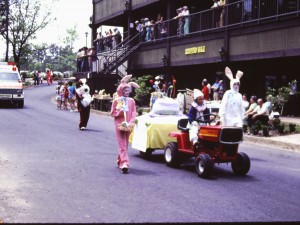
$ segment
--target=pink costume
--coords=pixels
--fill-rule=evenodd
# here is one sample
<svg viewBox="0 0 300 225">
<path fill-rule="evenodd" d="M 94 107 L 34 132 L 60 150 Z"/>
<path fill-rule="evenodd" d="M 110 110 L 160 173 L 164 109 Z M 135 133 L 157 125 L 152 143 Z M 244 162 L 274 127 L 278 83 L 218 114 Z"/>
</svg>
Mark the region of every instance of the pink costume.
<svg viewBox="0 0 300 225">
<path fill-rule="evenodd" d="M 120 169 L 124 166 L 129 166 L 128 147 L 130 131 L 125 131 L 119 130 L 119 124 L 123 124 L 121 123 L 126 122 L 133 127 L 136 116 L 136 107 L 134 99 L 129 97 L 123 97 L 123 90 L 125 87 L 129 87 L 130 89 L 130 85 L 126 83 L 121 83 L 117 89 L 117 93 L 119 97 L 113 100 L 111 110 L 111 116 L 115 118 L 114 119 L 116 134 L 118 145 L 118 154 L 117 163 Z M 126 114 L 126 120 L 125 122 L 124 111 Z"/>
</svg>

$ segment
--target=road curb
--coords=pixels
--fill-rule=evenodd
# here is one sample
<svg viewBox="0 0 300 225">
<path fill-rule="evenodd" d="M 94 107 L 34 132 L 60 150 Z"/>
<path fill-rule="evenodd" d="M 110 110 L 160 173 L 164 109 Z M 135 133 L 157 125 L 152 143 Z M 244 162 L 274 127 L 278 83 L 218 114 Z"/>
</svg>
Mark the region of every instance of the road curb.
<svg viewBox="0 0 300 225">
<path fill-rule="evenodd" d="M 242 142 L 249 144 L 254 144 L 262 146 L 270 147 L 275 148 L 279 148 L 290 151 L 299 152 L 300 152 L 300 145 L 294 143 L 277 140 L 274 140 L 274 137 L 256 137 L 248 135 L 244 135 L 244 141 Z"/>
</svg>

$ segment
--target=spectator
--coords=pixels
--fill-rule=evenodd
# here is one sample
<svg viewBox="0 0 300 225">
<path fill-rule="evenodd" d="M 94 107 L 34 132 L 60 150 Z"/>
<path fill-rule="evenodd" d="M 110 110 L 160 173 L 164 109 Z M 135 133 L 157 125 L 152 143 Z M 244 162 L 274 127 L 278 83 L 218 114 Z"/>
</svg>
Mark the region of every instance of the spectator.
<svg viewBox="0 0 300 225">
<path fill-rule="evenodd" d="M 220 20 L 221 10 L 222 10 L 220 6 L 220 1 L 218 0 L 213 0 L 214 2 L 213 6 L 211 8 L 215 10 L 213 10 L 214 20 L 216 25 L 214 26 L 219 27 L 220 27 Z"/>
<path fill-rule="evenodd" d="M 257 106 L 257 102 L 256 104 L 257 97 L 255 96 L 251 96 L 250 99 L 250 103 L 249 101 L 250 105 L 249 108 L 245 111 L 244 116 L 244 123 L 247 124 L 248 124 L 247 119 L 248 119 L 248 115 L 253 112 L 253 111 Z"/>
<path fill-rule="evenodd" d="M 182 15 L 182 10 L 184 9 L 180 8 L 179 8 L 175 11 L 177 12 L 177 16 L 176 16 L 172 19 L 176 19 L 178 20 L 177 35 L 181 35 L 180 36 L 183 34 L 184 30 L 183 31 L 184 27 L 184 21 Z"/>
<path fill-rule="evenodd" d="M 141 23 L 137 20 L 136 22 L 135 20 L 136 31 L 138 35 L 139 33 L 139 42 L 143 41 L 142 40 L 143 34 L 143 28 Z"/>
<path fill-rule="evenodd" d="M 60 91 L 62 84 L 61 86 L 61 82 L 58 82 L 58 84 L 56 88 L 56 96 L 57 106 L 57 110 L 61 110 L 62 105 L 62 101 L 61 101 L 62 99 Z"/>
<path fill-rule="evenodd" d="M 242 97 L 242 103 L 246 111 L 248 109 L 250 104 L 248 100 L 247 99 L 247 98 L 246 94 L 243 94 Z"/>
<path fill-rule="evenodd" d="M 24 83 L 26 82 L 27 74 L 27 72 L 23 72 L 22 75 L 22 79 Z"/>
<path fill-rule="evenodd" d="M 157 33 L 155 29 L 155 22 L 156 21 L 152 20 L 150 22 L 150 40 L 155 40 L 155 39 L 157 35 L 155 34 Z"/>
<path fill-rule="evenodd" d="M 113 46 L 112 45 L 113 39 L 112 41 L 113 35 L 113 33 L 111 29 L 110 28 L 107 34 L 107 45 L 109 50 L 112 50 Z"/>
<path fill-rule="evenodd" d="M 223 80 L 220 80 L 219 83 L 220 83 L 219 90 L 219 99 L 222 100 L 223 96 L 225 91 L 224 84 Z"/>
<path fill-rule="evenodd" d="M 68 101 L 71 109 L 70 108 L 70 112 L 74 112 L 75 108 L 75 103 L 76 97 L 75 88 L 72 83 L 72 82 L 71 80 L 68 84 L 68 93 L 69 93 L 68 97 Z"/>
<path fill-rule="evenodd" d="M 209 90 L 207 86 L 208 82 L 207 83 L 207 79 L 203 79 L 202 84 L 202 92 L 204 96 L 205 101 L 206 100 L 209 100 Z"/>
<path fill-rule="evenodd" d="M 87 47 L 83 47 L 82 57 L 81 72 L 84 72 L 89 71 L 88 60 L 88 49 Z"/>
<path fill-rule="evenodd" d="M 97 33 L 99 32 L 95 33 L 97 34 L 97 36 L 95 40 L 94 41 L 96 44 L 96 50 L 97 52 L 101 52 L 104 51 L 103 38 L 104 38 L 101 32 Z"/>
<path fill-rule="evenodd" d="M 121 43 L 122 37 L 120 31 L 116 28 L 114 28 L 113 39 L 113 48 L 115 48 Z"/>
<path fill-rule="evenodd" d="M 51 83 L 51 77 L 52 77 L 50 69 L 47 69 L 46 72 L 47 81 L 47 85 L 50 85 Z"/>
<path fill-rule="evenodd" d="M 158 39 L 162 38 L 161 35 L 163 24 L 163 18 L 160 13 L 159 13 L 157 17 L 157 19 L 155 23 L 157 25 L 156 28 L 157 26 L 157 30 L 156 34 L 157 32 L 157 37 Z"/>
<path fill-rule="evenodd" d="M 165 23 L 162 23 L 160 35 L 161 38 L 166 38 L 167 36 L 167 27 Z"/>
<path fill-rule="evenodd" d="M 142 18 L 141 21 L 143 31 L 142 32 L 142 40 L 145 40 L 146 38 L 146 23 L 145 25 L 146 22 L 144 18 Z"/>
<path fill-rule="evenodd" d="M 38 86 L 40 83 L 41 76 L 40 71 L 36 71 L 36 80 Z"/>
<path fill-rule="evenodd" d="M 68 110 L 68 106 L 67 106 L 69 95 L 68 82 L 65 82 L 63 86 L 61 88 L 61 92 L 63 109 Z"/>
<path fill-rule="evenodd" d="M 43 84 L 43 78 L 41 74 L 41 73 L 40 69 L 38 72 L 40 79 L 40 83 Z"/>
<path fill-rule="evenodd" d="M 288 104 L 289 108 L 288 113 L 289 115 L 294 116 L 297 114 L 297 100 L 296 96 L 297 88 L 297 80 L 294 80 L 288 84 L 290 88 Z"/>
<path fill-rule="evenodd" d="M 191 19 L 189 10 L 187 6 L 184 6 L 182 12 L 181 16 L 182 15 L 184 19 L 184 34 L 189 34 L 190 30 L 190 23 Z"/>
<path fill-rule="evenodd" d="M 77 53 L 77 72 L 82 72 L 81 69 L 82 62 L 82 58 L 83 54 L 82 53 L 82 49 L 80 48 Z"/>
<path fill-rule="evenodd" d="M 147 42 L 149 42 L 151 39 L 151 23 L 148 18 L 145 18 L 146 35 L 145 40 Z"/>
<path fill-rule="evenodd" d="M 250 113 L 248 115 L 248 119 L 247 117 L 249 127 L 251 127 L 258 121 L 260 121 L 262 124 L 267 125 L 269 120 L 269 111 L 267 105 L 264 105 L 262 97 L 257 100 L 257 104 L 258 104 L 254 110 Z"/>
<path fill-rule="evenodd" d="M 220 2 L 219 4 L 221 8 L 220 19 L 220 25 L 219 23 L 220 27 L 224 26 L 225 11 L 226 0 L 221 0 L 218 2 Z"/>
<path fill-rule="evenodd" d="M 224 23 L 225 7 L 224 7 L 226 3 L 226 0 L 213 0 L 214 2 L 213 6 L 210 8 L 214 9 L 214 14 L 215 18 L 214 16 L 216 23 L 216 27 L 221 27 L 225 24 Z"/>
<path fill-rule="evenodd" d="M 97 61 L 98 57 L 97 59 L 97 54 L 94 47 L 91 47 L 88 51 L 88 56 L 89 68 L 91 68 L 91 71 L 96 71 L 96 65 Z"/>
<path fill-rule="evenodd" d="M 217 77 L 215 82 L 212 86 L 211 88 L 213 92 L 213 100 L 216 101 L 220 100 L 219 93 L 220 83 L 220 79 Z"/>
</svg>

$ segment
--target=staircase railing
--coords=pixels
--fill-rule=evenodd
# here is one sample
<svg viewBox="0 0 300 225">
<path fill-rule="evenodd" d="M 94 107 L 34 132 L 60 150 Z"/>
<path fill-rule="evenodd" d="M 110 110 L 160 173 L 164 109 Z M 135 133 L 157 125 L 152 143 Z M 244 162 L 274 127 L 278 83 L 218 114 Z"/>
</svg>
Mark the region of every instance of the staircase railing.
<svg viewBox="0 0 300 225">
<path fill-rule="evenodd" d="M 126 72 L 127 68 L 123 63 L 128 59 L 128 57 L 140 47 L 140 35 L 138 34 L 131 38 L 129 37 L 123 40 L 123 41 L 110 51 L 104 52 L 97 54 L 98 58 L 98 61 L 97 72 L 107 74 L 111 73 L 115 70 L 117 70 L 117 72 L 116 73 L 122 77 L 126 74 L 123 74 Z"/>
</svg>

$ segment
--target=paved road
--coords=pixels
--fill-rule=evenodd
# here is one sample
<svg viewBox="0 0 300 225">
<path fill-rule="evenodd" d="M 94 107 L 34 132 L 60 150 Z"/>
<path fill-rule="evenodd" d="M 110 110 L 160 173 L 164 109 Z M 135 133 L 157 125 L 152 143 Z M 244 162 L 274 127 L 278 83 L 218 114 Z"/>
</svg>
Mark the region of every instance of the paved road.
<svg viewBox="0 0 300 225">
<path fill-rule="evenodd" d="M 112 118 L 92 114 L 86 132 L 78 129 L 79 114 L 65 111 L 57 111 L 55 106 L 50 100 L 55 92 L 53 86 L 42 86 L 26 89 L 25 109 L 4 107 L 0 108 L 0 210 L 0 220 L 9 223 L 110 223 L 209 222 L 249 222 L 300 221 L 300 192 L 299 153 L 241 143 L 240 150 L 247 153 L 251 159 L 251 170 L 246 177 L 238 177 L 233 174 L 229 165 L 216 165 L 213 176 L 209 179 L 198 178 L 195 171 L 193 159 L 187 161 L 178 169 L 172 169 L 165 165 L 161 151 L 156 151 L 151 160 L 143 160 L 136 150 L 130 149 L 131 168 L 129 174 L 122 174 L 115 164 L 117 149 Z"/>
</svg>

